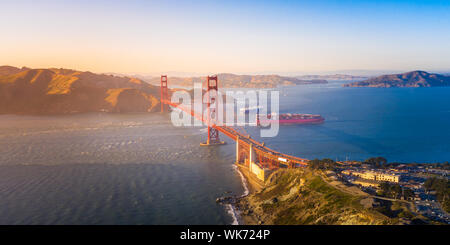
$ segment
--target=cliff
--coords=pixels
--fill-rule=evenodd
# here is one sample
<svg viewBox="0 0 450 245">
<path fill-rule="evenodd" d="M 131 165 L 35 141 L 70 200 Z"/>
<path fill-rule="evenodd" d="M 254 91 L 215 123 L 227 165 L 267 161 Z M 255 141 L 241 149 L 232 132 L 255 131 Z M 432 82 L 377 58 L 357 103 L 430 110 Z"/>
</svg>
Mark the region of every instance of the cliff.
<svg viewBox="0 0 450 245">
<path fill-rule="evenodd" d="M 58 114 L 88 112 L 148 112 L 153 111 L 157 108 L 159 96 L 159 88 L 148 84 L 139 79 L 98 74 L 67 69 L 43 69 L 17 68 L 3 65 L 0 69 L 0 114 Z"/>
<path fill-rule="evenodd" d="M 423 71 L 414 71 L 410 72 L 401 74 L 385 75 L 372 78 L 363 81 L 342 85 L 348 87 L 441 87 L 450 86 L 450 77 L 438 74 L 434 74 Z"/>
<path fill-rule="evenodd" d="M 353 188 L 338 184 L 334 185 L 328 182 L 325 177 L 321 174 L 308 169 L 280 169 L 272 174 L 265 184 L 266 186 L 260 191 L 252 194 L 239 200 L 237 207 L 240 212 L 245 224 L 273 224 L 277 225 L 302 224 L 306 225 L 317 224 L 329 224 L 342 225 L 346 224 L 357 225 L 372 225 L 395 224 L 401 223 L 398 218 L 391 218 L 371 207 L 366 206 L 374 201 L 369 195 L 364 193 L 354 186 Z"/>
</svg>

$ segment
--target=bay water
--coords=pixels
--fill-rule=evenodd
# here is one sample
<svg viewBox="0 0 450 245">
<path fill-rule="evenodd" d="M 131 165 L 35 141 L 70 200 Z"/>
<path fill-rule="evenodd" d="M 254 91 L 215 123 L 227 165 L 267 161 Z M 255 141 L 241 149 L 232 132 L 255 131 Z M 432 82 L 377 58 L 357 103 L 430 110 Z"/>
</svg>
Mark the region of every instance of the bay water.
<svg viewBox="0 0 450 245">
<path fill-rule="evenodd" d="M 234 143 L 222 136 L 229 144 L 217 147 L 201 147 L 199 143 L 205 140 L 206 132 L 204 128 L 179 128 L 172 126 L 168 115 L 155 114 L 115 114 L 94 113 L 87 114 L 60 116 L 28 116 L 0 115 L 0 224 L 230 224 L 236 222 L 229 207 L 216 204 L 216 198 L 230 193 L 240 195 L 245 192 L 241 176 L 234 167 Z M 276 138 L 259 138 L 259 128 L 250 127 L 246 129 L 253 137 L 282 152 L 306 158 L 331 158 L 335 160 L 362 160 L 374 156 L 383 156 L 391 162 L 442 162 L 450 160 L 450 88 L 341 88 L 342 80 L 324 85 L 311 85 L 280 88 L 280 111 L 286 113 L 306 113 L 321 114 L 326 120 L 324 124 L 282 126 Z"/>
</svg>

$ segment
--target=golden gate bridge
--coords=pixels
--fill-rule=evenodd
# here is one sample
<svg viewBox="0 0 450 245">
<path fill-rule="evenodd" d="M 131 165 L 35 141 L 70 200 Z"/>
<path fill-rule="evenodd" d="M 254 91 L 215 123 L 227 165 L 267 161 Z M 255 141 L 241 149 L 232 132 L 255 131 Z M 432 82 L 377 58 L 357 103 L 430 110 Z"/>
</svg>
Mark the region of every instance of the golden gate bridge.
<svg viewBox="0 0 450 245">
<path fill-rule="evenodd" d="M 168 106 L 177 108 L 207 125 L 208 129 L 207 142 L 200 145 L 211 146 L 224 144 L 224 142 L 219 140 L 219 132 L 228 137 L 236 142 L 236 163 L 247 167 L 251 169 L 251 165 L 256 165 L 263 169 L 272 170 L 280 168 L 292 168 L 306 166 L 309 160 L 282 153 L 269 148 L 263 143 L 257 141 L 251 138 L 250 135 L 246 135 L 229 126 L 218 125 L 210 118 L 215 118 L 217 112 L 211 107 L 217 101 L 209 98 L 211 92 L 218 92 L 218 80 L 217 76 L 207 76 L 207 94 L 208 98 L 207 103 L 207 116 L 205 119 L 202 113 L 196 112 L 191 108 L 179 103 L 175 103 L 170 100 L 169 95 L 168 82 L 167 75 L 161 75 L 161 112 L 164 112 Z"/>
</svg>

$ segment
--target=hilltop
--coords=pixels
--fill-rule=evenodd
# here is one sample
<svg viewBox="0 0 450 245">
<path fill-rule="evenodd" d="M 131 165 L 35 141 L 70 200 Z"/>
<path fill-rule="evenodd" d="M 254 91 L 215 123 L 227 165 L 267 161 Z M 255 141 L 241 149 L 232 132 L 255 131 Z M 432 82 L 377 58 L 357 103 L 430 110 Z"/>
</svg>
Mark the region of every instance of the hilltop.
<svg viewBox="0 0 450 245">
<path fill-rule="evenodd" d="M 19 68 L 11 66 L 0 66 L 0 76 L 8 75 L 12 75 L 20 72 L 23 71 L 24 71 L 31 69 L 26 67 L 20 68 Z"/>
<path fill-rule="evenodd" d="M 450 86 L 450 76 L 446 76 L 438 74 L 434 74 L 423 71 L 414 71 L 401 74 L 384 75 L 372 78 L 363 81 L 342 85 L 348 87 L 441 87 Z"/>
<path fill-rule="evenodd" d="M 276 75 L 239 75 L 228 73 L 219 73 L 218 77 L 220 85 L 219 86 L 223 88 L 273 88 L 279 86 L 287 86 L 309 84 L 323 84 L 328 82 L 322 79 L 316 79 L 306 80 L 300 79 L 293 77 L 288 77 Z M 206 77 L 168 77 L 170 85 L 180 86 L 187 87 L 193 87 L 193 84 L 199 82 L 205 85 Z M 160 77 L 149 77 L 145 78 L 142 78 L 152 84 L 156 85 L 160 83 Z"/>
<path fill-rule="evenodd" d="M 58 69 L 54 68 L 44 69 L 18 68 L 9 66 L 0 66 L 0 114 L 58 114 L 88 112 L 147 112 L 154 111 L 158 103 L 159 88 L 148 84 L 141 80 L 135 78 L 98 74 L 90 72 L 84 72 L 68 69 Z"/>
</svg>

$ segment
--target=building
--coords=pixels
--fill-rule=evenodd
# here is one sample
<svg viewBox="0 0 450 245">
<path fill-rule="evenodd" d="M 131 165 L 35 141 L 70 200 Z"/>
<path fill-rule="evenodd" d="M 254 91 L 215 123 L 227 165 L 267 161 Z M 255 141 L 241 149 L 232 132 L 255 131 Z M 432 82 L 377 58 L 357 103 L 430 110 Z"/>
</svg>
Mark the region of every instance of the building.
<svg viewBox="0 0 450 245">
<path fill-rule="evenodd" d="M 400 180 L 400 176 L 398 175 L 380 172 L 370 171 L 365 171 L 363 172 L 352 172 L 352 175 L 356 176 L 363 179 L 378 181 L 384 181 L 398 183 Z"/>
</svg>

